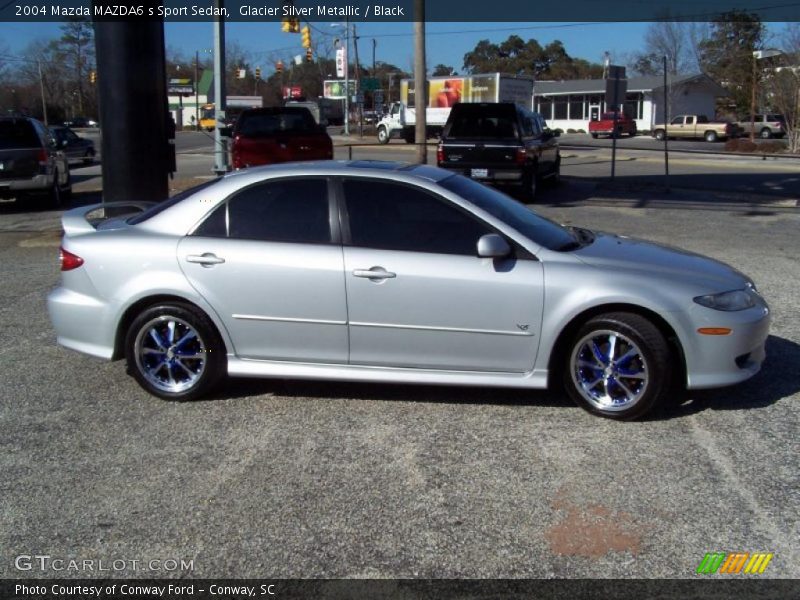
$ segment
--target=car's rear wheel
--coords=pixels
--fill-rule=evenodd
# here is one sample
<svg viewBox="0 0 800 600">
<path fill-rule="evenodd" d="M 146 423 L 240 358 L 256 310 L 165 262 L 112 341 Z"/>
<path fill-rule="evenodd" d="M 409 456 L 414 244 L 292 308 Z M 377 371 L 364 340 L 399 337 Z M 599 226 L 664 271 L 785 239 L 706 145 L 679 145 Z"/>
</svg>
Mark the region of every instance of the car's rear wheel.
<svg viewBox="0 0 800 600">
<path fill-rule="evenodd" d="M 604 314 L 591 319 L 578 330 L 571 341 L 566 356 L 566 367 L 563 372 L 563 384 L 570 397 L 580 406 L 590 412 L 608 418 L 626 420 L 641 417 L 659 404 L 669 389 L 671 367 L 669 346 L 663 335 L 651 321 L 637 314 L 620 312 Z"/>
<path fill-rule="evenodd" d="M 163 399 L 176 400 L 192 400 L 208 394 L 219 382 L 224 374 L 225 352 L 223 344 L 212 322 L 200 311 L 188 305 L 175 303 L 153 306 L 141 313 L 132 323 L 127 333 L 125 347 L 128 370 L 145 390 Z"/>
<path fill-rule="evenodd" d="M 705 133 L 705 140 L 708 142 L 712 143 L 717 141 L 718 137 L 717 133 L 713 131 L 709 131 Z"/>
<path fill-rule="evenodd" d="M 59 175 L 57 171 L 55 171 L 53 177 L 53 183 L 47 195 L 47 203 L 49 208 L 54 209 L 60 208 L 62 203 L 61 192 L 61 188 L 58 181 Z"/>
<path fill-rule="evenodd" d="M 771 130 L 767 128 L 763 128 L 760 133 L 760 137 L 763 139 L 769 139 L 773 136 Z"/>
<path fill-rule="evenodd" d="M 539 181 L 537 165 L 534 164 L 523 176 L 522 183 L 522 195 L 525 200 L 532 203 L 536 198 L 538 190 L 538 185 Z"/>
<path fill-rule="evenodd" d="M 88 149 L 90 150 L 87 150 L 83 158 L 83 163 L 86 164 L 91 164 L 94 162 L 95 154 L 94 150 Z"/>
</svg>

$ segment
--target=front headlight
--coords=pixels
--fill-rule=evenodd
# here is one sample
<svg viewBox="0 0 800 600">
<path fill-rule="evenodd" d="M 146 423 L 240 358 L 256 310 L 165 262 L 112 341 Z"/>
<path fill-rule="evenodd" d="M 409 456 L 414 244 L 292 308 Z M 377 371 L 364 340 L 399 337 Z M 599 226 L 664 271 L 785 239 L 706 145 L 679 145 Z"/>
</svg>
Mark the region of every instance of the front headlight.
<svg viewBox="0 0 800 600">
<path fill-rule="evenodd" d="M 716 310 L 725 311 L 735 311 L 744 310 L 755 306 L 755 301 L 751 293 L 746 290 L 733 290 L 720 293 L 700 296 L 693 298 L 694 302 L 706 307 Z"/>
</svg>

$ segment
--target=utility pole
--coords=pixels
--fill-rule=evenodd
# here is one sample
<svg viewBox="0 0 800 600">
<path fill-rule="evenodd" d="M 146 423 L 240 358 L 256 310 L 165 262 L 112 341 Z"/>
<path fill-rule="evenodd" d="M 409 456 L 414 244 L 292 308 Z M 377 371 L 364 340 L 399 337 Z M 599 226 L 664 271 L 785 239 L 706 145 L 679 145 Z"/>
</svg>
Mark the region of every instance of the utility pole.
<svg viewBox="0 0 800 600">
<path fill-rule="evenodd" d="M 42 69 L 41 60 L 37 59 L 39 79 L 40 81 L 40 88 L 42 104 L 43 116 L 43 121 L 45 126 L 48 126 L 48 120 L 46 103 Z"/>
<path fill-rule="evenodd" d="M 214 32 L 214 80 L 215 102 L 215 151 L 214 172 L 219 176 L 227 172 L 229 168 L 228 159 L 227 138 L 223 137 L 221 129 L 225 126 L 226 91 L 225 78 L 225 39 L 223 9 L 224 0 L 215 0 L 216 15 L 213 22 Z"/>
<path fill-rule="evenodd" d="M 195 126 L 198 131 L 200 130 L 199 107 L 199 50 L 196 50 L 195 65 L 195 76 L 194 80 L 195 98 Z"/>
<path fill-rule="evenodd" d="M 425 0 L 415 0 L 414 42 L 415 48 L 414 66 L 415 84 L 415 103 L 416 115 L 415 138 L 417 153 L 417 162 L 421 164 L 427 164 L 427 122 L 426 118 L 427 96 L 425 41 Z"/>
<path fill-rule="evenodd" d="M 350 38 L 349 29 L 349 18 L 347 18 L 345 25 L 345 41 L 344 64 L 345 82 L 344 121 L 344 136 L 350 136 L 349 123 L 349 54 L 349 42 Z"/>
<path fill-rule="evenodd" d="M 355 89 L 357 96 L 360 96 L 361 91 L 360 84 L 360 72 L 358 54 L 358 37 L 356 31 L 356 25 L 353 24 L 354 51 L 355 67 Z M 363 102 L 357 103 L 357 108 L 359 123 L 359 137 L 363 137 Z"/>
</svg>

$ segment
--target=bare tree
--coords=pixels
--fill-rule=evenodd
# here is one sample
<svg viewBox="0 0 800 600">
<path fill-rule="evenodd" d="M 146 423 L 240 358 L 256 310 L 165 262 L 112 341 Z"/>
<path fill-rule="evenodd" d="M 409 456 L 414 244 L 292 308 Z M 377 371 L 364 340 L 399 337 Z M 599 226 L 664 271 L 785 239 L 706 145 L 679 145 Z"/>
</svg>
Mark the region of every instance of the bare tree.
<svg viewBox="0 0 800 600">
<path fill-rule="evenodd" d="M 795 22 L 788 25 L 781 43 L 781 49 L 784 54 L 776 59 L 781 65 L 770 67 L 765 78 L 766 89 L 769 103 L 776 111 L 784 115 L 786 124 L 786 133 L 789 151 L 793 153 L 800 153 L 800 23 Z"/>
<path fill-rule="evenodd" d="M 686 23 L 664 20 L 651 24 L 646 31 L 644 41 L 644 51 L 633 55 L 630 65 L 633 71 L 641 75 L 655 75 L 663 73 L 663 57 L 667 57 L 667 68 L 668 74 L 673 75 L 687 73 L 697 69 L 697 63 L 692 49 L 693 45 L 690 26 Z"/>
</svg>

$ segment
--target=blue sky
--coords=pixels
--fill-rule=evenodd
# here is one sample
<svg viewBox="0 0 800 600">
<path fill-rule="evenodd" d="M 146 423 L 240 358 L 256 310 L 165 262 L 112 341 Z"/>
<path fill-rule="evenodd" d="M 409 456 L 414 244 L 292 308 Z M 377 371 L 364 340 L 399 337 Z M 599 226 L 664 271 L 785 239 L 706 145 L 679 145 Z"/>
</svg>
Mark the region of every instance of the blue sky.
<svg viewBox="0 0 800 600">
<path fill-rule="evenodd" d="M 601 63 L 604 51 L 609 51 L 614 62 L 624 63 L 624 55 L 641 49 L 648 23 L 429 23 L 427 27 L 427 60 L 429 68 L 441 62 L 461 71 L 464 54 L 472 49 L 479 40 L 486 39 L 496 42 L 504 41 L 509 35 L 516 34 L 524 39 L 535 38 L 543 45 L 557 39 L 563 41 L 569 55 Z M 282 33 L 278 22 L 230 22 L 226 24 L 226 39 L 236 41 L 246 50 L 253 54 L 253 66 L 260 66 L 268 72 L 272 63 L 279 58 L 285 58 L 302 52 L 299 35 Z M 412 67 L 413 23 L 372 23 L 358 24 L 360 62 L 370 65 L 372 58 L 372 39 L 377 40 L 376 59 L 394 64 L 408 71 Z M 181 51 L 188 57 L 196 51 L 212 47 L 212 23 L 198 23 L 166 23 L 165 32 L 167 45 Z M 58 23 L 6 23 L 1 24 L 4 41 L 13 54 L 19 52 L 34 39 L 48 39 L 60 36 Z M 322 37 L 321 30 L 334 37 L 337 29 L 328 23 L 313 23 L 315 30 L 311 37 Z M 782 24 L 771 23 L 767 25 L 772 32 L 781 30 Z"/>
</svg>

